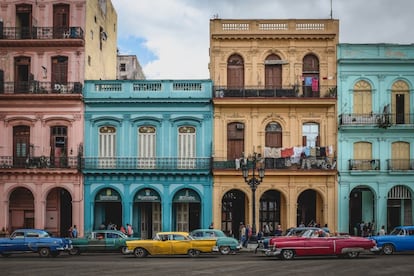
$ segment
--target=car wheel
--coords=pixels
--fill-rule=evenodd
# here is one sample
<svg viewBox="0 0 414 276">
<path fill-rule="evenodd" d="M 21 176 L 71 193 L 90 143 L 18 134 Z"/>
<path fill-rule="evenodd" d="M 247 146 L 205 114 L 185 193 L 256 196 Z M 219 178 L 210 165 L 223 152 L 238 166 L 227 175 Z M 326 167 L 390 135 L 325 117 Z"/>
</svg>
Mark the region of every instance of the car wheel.
<svg viewBox="0 0 414 276">
<path fill-rule="evenodd" d="M 140 248 L 135 248 L 134 251 L 134 256 L 137 257 L 142 258 L 147 256 L 148 254 L 148 252 L 143 248 L 138 247 Z"/>
<path fill-rule="evenodd" d="M 69 254 L 72 255 L 80 255 L 80 249 L 76 247 L 73 247 L 73 248 L 69 250 Z"/>
<path fill-rule="evenodd" d="M 222 255 L 226 255 L 230 254 L 231 250 L 229 246 L 221 246 L 219 249 L 219 250 Z"/>
<path fill-rule="evenodd" d="M 385 244 L 382 249 L 382 253 L 386 255 L 392 255 L 394 253 L 395 249 L 393 245 L 391 244 Z"/>
<path fill-rule="evenodd" d="M 49 257 L 50 255 L 50 249 L 45 247 L 44 248 L 40 248 L 39 251 L 39 255 L 42 257 Z"/>
<path fill-rule="evenodd" d="M 353 259 L 358 257 L 359 256 L 359 252 L 348 252 L 346 255 L 348 258 Z"/>
<path fill-rule="evenodd" d="M 120 252 L 125 255 L 129 253 L 128 248 L 125 246 L 124 246 L 120 248 Z"/>
<path fill-rule="evenodd" d="M 281 254 L 282 258 L 285 260 L 292 260 L 294 258 L 295 254 L 294 250 L 288 249 L 284 250 L 283 250 Z"/>
<path fill-rule="evenodd" d="M 200 251 L 199 250 L 191 249 L 188 251 L 188 255 L 191 257 L 198 257 L 200 255 Z"/>
</svg>

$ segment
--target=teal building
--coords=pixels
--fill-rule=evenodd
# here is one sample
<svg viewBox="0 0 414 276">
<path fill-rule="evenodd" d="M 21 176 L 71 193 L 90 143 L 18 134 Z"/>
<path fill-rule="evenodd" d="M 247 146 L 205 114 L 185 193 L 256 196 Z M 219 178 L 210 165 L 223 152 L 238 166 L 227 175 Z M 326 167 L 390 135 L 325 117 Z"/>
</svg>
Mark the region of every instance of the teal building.
<svg viewBox="0 0 414 276">
<path fill-rule="evenodd" d="M 338 71 L 337 81 L 338 87 L 338 186 L 338 231 L 359 235 L 376 234 L 383 225 L 388 233 L 397 225 L 413 225 L 414 165 L 414 45 L 384 44 L 339 44 L 337 53 Z M 365 231 L 361 224 L 368 226 Z"/>
<path fill-rule="evenodd" d="M 134 236 L 141 238 L 150 238 L 158 231 L 190 231 L 196 228 L 208 227 L 212 220 L 212 188 L 211 165 L 212 139 L 212 82 L 208 80 L 121 80 L 105 81 L 85 81 L 84 93 L 85 111 L 85 138 L 83 147 L 82 170 L 84 176 L 85 214 L 85 231 L 98 228 L 102 225 L 116 224 L 118 228 L 122 225 L 131 224 L 134 229 Z"/>
</svg>

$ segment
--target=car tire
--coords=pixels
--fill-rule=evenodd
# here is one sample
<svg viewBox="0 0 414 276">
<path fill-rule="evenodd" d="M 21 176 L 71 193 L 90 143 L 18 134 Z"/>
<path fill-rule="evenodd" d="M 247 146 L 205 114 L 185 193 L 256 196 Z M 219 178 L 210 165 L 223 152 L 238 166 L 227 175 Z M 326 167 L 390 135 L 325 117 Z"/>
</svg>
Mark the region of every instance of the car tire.
<svg viewBox="0 0 414 276">
<path fill-rule="evenodd" d="M 282 259 L 287 260 L 292 260 L 294 258 L 295 254 L 294 250 L 288 249 L 286 249 L 281 252 Z"/>
<path fill-rule="evenodd" d="M 188 255 L 191 257 L 198 257 L 200 255 L 200 251 L 195 249 L 191 249 L 188 251 Z"/>
<path fill-rule="evenodd" d="M 382 253 L 385 255 L 392 255 L 395 251 L 395 249 L 393 245 L 391 244 L 385 244 L 382 249 Z"/>
<path fill-rule="evenodd" d="M 72 255 L 80 255 L 80 249 L 76 247 L 73 247 L 73 248 L 69 250 L 69 254 Z"/>
<path fill-rule="evenodd" d="M 140 258 L 146 257 L 148 254 L 148 253 L 144 248 L 138 247 L 139 248 L 135 248 L 134 251 L 134 256 Z"/>
<path fill-rule="evenodd" d="M 46 247 L 42 247 L 44 248 L 40 248 L 39 251 L 39 255 L 42 257 L 49 257 L 50 255 L 50 249 Z"/>
<path fill-rule="evenodd" d="M 352 259 L 358 258 L 359 256 L 359 252 L 351 251 L 353 252 L 350 252 L 346 253 L 347 258 Z"/>
<path fill-rule="evenodd" d="M 220 246 L 219 251 L 222 255 L 229 255 L 231 251 L 231 248 L 228 246 Z"/>
<path fill-rule="evenodd" d="M 125 255 L 127 255 L 129 252 L 127 246 L 123 246 L 120 248 L 120 252 Z"/>
</svg>

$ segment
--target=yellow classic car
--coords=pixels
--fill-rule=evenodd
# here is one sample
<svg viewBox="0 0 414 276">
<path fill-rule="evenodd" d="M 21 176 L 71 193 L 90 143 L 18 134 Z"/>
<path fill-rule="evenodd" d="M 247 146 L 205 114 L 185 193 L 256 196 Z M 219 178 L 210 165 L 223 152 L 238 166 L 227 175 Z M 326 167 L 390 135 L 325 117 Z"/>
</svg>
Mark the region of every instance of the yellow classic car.
<svg viewBox="0 0 414 276">
<path fill-rule="evenodd" d="M 218 248 L 215 239 L 209 240 L 196 240 L 190 236 L 188 232 L 158 232 L 152 240 L 133 240 L 125 241 L 129 251 L 133 253 L 135 257 L 145 257 L 148 255 L 188 255 L 191 257 L 195 257 L 202 253 L 218 252 Z"/>
</svg>

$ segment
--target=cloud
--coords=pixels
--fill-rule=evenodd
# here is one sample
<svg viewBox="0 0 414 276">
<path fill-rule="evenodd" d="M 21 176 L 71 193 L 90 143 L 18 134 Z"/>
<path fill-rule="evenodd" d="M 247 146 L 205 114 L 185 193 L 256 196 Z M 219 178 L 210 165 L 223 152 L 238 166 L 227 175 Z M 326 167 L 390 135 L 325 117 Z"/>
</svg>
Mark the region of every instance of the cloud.
<svg viewBox="0 0 414 276">
<path fill-rule="evenodd" d="M 378 0 L 372 1 L 350 0 L 238 0 L 144 0 L 112 0 L 118 15 L 118 43 L 121 53 L 136 54 L 148 79 L 204 79 L 209 78 L 208 64 L 209 60 L 209 20 L 215 15 L 227 19 L 279 19 L 300 18 L 325 19 L 331 17 L 331 2 L 333 18 L 340 20 L 340 43 L 400 43 L 404 44 L 413 43 L 414 31 L 411 27 L 412 15 L 414 8 L 414 1 L 408 0 Z"/>
</svg>

